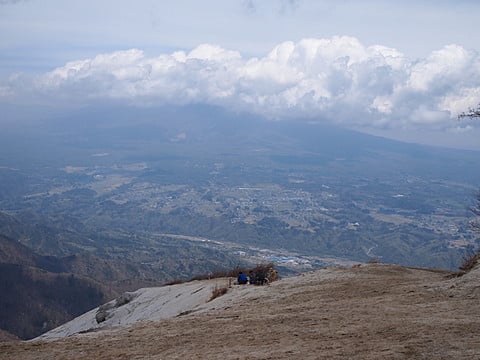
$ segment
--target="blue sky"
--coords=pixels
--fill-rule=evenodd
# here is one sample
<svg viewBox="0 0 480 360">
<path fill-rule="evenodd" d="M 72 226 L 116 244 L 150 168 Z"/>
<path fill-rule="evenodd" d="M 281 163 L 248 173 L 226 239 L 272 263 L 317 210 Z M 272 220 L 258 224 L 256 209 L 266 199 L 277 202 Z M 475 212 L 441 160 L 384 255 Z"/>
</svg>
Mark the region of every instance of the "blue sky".
<svg viewBox="0 0 480 360">
<path fill-rule="evenodd" d="M 195 1 L 179 0 L 172 2 L 143 0 L 131 1 L 0 0 L 0 106 L 34 104 L 54 107 L 62 103 L 72 107 L 93 106 L 104 100 L 126 102 L 134 106 L 170 103 L 205 103 L 241 111 L 251 111 L 271 119 L 293 118 L 332 122 L 340 125 L 397 138 L 449 146 L 480 149 L 479 122 L 457 119 L 458 113 L 480 103 L 480 48 L 477 25 L 480 12 L 480 2 L 460 0 L 415 1 L 343 0 L 332 1 L 282 0 Z"/>
</svg>

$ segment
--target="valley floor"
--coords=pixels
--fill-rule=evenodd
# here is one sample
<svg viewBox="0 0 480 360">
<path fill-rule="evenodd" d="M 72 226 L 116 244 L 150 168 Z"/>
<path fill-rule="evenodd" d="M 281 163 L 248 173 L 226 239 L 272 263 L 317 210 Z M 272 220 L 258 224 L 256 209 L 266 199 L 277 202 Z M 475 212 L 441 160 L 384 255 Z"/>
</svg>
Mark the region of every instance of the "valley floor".
<svg viewBox="0 0 480 360">
<path fill-rule="evenodd" d="M 57 340 L 39 340 L 27 342 L 8 342 L 0 344 L 0 359 L 480 359 L 480 267 L 459 278 L 449 278 L 447 272 L 377 264 L 371 264 L 347 269 L 326 269 L 281 280 L 265 287 L 235 286 L 225 295 L 210 302 L 207 309 L 159 321 L 139 322 L 132 325 L 94 331 Z"/>
</svg>

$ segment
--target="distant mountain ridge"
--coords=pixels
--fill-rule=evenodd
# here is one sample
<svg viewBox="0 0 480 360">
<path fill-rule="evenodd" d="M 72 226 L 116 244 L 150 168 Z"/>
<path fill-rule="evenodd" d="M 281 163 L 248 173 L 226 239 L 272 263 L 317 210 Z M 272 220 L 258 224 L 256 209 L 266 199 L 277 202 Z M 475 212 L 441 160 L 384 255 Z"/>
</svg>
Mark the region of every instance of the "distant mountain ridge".
<svg viewBox="0 0 480 360">
<path fill-rule="evenodd" d="M 67 272 L 62 260 L 54 257 L 37 255 L 25 246 L 12 239 L 0 235 L 0 294 L 0 328 L 24 339 L 32 338 L 107 300 L 115 295 L 115 291 L 90 278 L 77 274 Z"/>
</svg>

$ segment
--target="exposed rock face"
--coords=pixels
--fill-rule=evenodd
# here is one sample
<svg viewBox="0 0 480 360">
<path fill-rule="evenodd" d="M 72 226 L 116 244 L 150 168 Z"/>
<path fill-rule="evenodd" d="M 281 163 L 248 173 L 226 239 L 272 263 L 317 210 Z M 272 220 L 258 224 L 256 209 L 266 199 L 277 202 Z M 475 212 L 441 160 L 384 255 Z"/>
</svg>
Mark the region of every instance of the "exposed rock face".
<svg viewBox="0 0 480 360">
<path fill-rule="evenodd" d="M 132 301 L 139 294 L 132 292 L 126 292 L 113 301 L 105 304 L 99 307 L 95 316 L 96 323 L 101 323 L 105 321 L 109 318 L 113 316 L 113 312 L 119 307 L 124 305 Z"/>
<path fill-rule="evenodd" d="M 480 265 L 478 262 L 470 271 L 466 273 L 459 277 L 454 278 L 439 285 L 443 289 L 449 294 L 449 296 L 455 297 L 480 298 Z"/>
<path fill-rule="evenodd" d="M 40 336 L 39 339 L 57 339 L 84 332 L 98 331 L 99 329 L 125 325 L 148 320 L 156 321 L 190 313 L 197 312 L 214 307 L 218 300 L 209 302 L 215 288 L 224 287 L 229 287 L 232 282 L 230 278 L 196 281 L 187 283 L 161 287 L 145 288 L 132 292 L 126 292 L 114 300 L 88 312 L 67 323 Z M 250 291 L 255 290 L 256 286 L 250 286 Z"/>
</svg>

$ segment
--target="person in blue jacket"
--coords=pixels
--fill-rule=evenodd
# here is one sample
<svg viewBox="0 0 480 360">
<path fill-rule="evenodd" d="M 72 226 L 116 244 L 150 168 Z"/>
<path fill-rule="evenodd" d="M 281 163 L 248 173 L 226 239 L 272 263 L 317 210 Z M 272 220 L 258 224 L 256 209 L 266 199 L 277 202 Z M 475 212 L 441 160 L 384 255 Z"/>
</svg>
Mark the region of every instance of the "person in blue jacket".
<svg viewBox="0 0 480 360">
<path fill-rule="evenodd" d="M 243 285 L 243 284 L 247 284 L 248 283 L 248 279 L 246 275 L 242 272 L 239 272 L 237 279 L 238 284 Z"/>
</svg>

